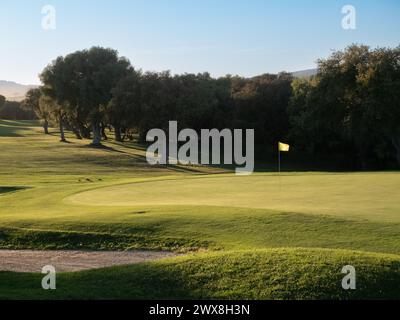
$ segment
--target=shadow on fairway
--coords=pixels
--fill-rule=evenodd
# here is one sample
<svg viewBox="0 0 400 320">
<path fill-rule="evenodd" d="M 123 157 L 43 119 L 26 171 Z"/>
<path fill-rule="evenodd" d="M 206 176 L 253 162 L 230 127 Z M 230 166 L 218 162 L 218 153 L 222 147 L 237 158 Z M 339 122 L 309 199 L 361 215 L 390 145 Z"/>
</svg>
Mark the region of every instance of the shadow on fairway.
<svg viewBox="0 0 400 320">
<path fill-rule="evenodd" d="M 135 154 L 114 148 L 115 147 L 108 146 L 103 144 L 99 145 L 93 145 L 90 144 L 81 146 L 83 148 L 89 148 L 97 150 L 102 150 L 107 152 L 116 153 L 122 154 L 130 157 L 140 162 L 147 164 L 147 158 L 143 155 Z M 185 173 L 205 173 L 199 168 L 193 167 L 185 165 L 177 165 L 169 164 L 167 165 L 155 165 L 152 167 L 159 168 L 165 168 L 172 171 L 176 172 Z M 141 151 L 145 150 L 145 148 L 138 146 L 130 146 L 126 144 L 120 143 L 113 143 L 107 142 L 110 144 L 124 148 Z"/>
<path fill-rule="evenodd" d="M 29 129 L 31 127 L 37 127 L 39 122 L 35 121 L 21 121 L 5 120 L 1 120 L 0 118 L 0 137 L 20 137 L 24 136 L 21 132 L 21 131 Z"/>
<path fill-rule="evenodd" d="M 16 187 L 12 186 L 12 187 L 7 186 L 7 187 L 0 186 L 0 195 L 6 193 L 14 192 L 27 189 L 27 187 Z"/>
</svg>

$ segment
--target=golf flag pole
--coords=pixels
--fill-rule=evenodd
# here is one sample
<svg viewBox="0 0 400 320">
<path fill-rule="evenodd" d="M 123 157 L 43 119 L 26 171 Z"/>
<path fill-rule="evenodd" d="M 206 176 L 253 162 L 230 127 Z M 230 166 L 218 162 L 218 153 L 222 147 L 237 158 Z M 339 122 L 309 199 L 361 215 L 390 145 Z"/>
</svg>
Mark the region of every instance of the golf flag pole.
<svg viewBox="0 0 400 320">
<path fill-rule="evenodd" d="M 287 144 L 280 142 L 278 142 L 278 168 L 279 174 L 281 171 L 281 152 L 289 152 L 290 148 L 291 147 Z"/>
<path fill-rule="evenodd" d="M 281 171 L 281 159 L 280 154 L 280 150 L 278 147 L 278 171 L 279 175 Z"/>
</svg>

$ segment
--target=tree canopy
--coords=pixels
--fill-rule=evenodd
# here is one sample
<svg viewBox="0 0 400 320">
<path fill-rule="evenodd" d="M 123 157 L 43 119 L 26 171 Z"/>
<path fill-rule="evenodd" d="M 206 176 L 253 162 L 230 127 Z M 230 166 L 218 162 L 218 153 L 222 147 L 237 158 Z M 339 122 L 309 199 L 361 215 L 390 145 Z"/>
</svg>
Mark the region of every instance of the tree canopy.
<svg viewBox="0 0 400 320">
<path fill-rule="evenodd" d="M 365 168 L 377 166 L 384 167 L 396 161 L 400 164 L 400 52 L 400 47 L 372 49 L 362 45 L 352 45 L 342 51 L 334 52 L 329 58 L 318 60 L 318 72 L 316 76 L 301 79 L 295 78 L 289 73 L 265 74 L 250 78 L 229 75 L 215 79 L 207 73 L 173 75 L 169 72 L 144 72 L 134 69 L 127 59 L 119 56 L 117 51 L 98 47 L 75 52 L 64 57 L 59 57 L 46 67 L 41 74 L 42 87 L 29 92 L 25 103 L 46 123 L 49 117 L 59 123 L 62 133 L 64 127 L 73 131 L 78 138 L 92 138 L 92 144 L 99 145 L 106 136 L 105 129 L 113 130 L 117 142 L 138 137 L 142 142 L 148 130 L 155 128 L 167 129 L 168 121 L 176 120 L 182 128 L 188 127 L 198 131 L 202 129 L 223 128 L 255 129 L 256 143 L 266 149 L 275 150 L 277 141 L 285 140 L 294 146 L 294 152 L 316 155 L 321 154 L 342 154 L 355 166 Z"/>
<path fill-rule="evenodd" d="M 312 151 L 343 152 L 350 156 L 364 168 L 384 162 L 394 156 L 400 164 L 400 100 L 398 92 L 400 92 L 400 47 L 393 49 L 384 48 L 372 50 L 366 46 L 352 45 L 345 50 L 336 52 L 327 59 L 319 61 L 318 75 L 310 81 L 298 80 L 293 83 L 293 94 L 289 108 L 292 126 L 291 131 L 293 139 Z"/>
<path fill-rule="evenodd" d="M 67 113 L 71 115 L 75 118 L 76 131 L 84 131 L 80 134 L 87 137 L 87 130 L 82 129 L 91 125 L 93 134 L 92 145 L 99 145 L 101 138 L 101 128 L 105 116 L 104 112 L 112 97 L 112 89 L 115 88 L 119 81 L 131 73 L 133 69 L 128 60 L 118 56 L 118 52 L 114 50 L 98 47 L 94 47 L 88 50 L 78 51 L 63 57 L 57 58 L 54 62 L 47 66 L 40 76 L 42 82 L 43 82 L 45 94 L 55 99 L 59 105 L 63 105 L 68 109 Z"/>
</svg>

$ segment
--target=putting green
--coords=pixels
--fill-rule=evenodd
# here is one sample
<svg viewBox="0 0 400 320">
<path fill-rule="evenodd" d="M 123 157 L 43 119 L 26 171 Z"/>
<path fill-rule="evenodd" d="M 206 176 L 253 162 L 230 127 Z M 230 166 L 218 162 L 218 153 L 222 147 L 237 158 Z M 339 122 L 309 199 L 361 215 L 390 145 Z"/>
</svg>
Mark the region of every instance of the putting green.
<svg viewBox="0 0 400 320">
<path fill-rule="evenodd" d="M 122 185 L 118 185 L 87 191 L 70 196 L 66 200 L 75 204 L 98 206 L 130 206 L 175 205 L 216 206 L 254 208 L 265 208 L 292 212 L 326 214 L 367 218 L 380 221 L 387 220 L 400 222 L 400 173 L 364 173 L 362 174 L 299 174 L 278 176 L 274 175 L 256 174 L 249 176 L 240 176 L 228 175 L 170 179 L 148 181 Z"/>
</svg>

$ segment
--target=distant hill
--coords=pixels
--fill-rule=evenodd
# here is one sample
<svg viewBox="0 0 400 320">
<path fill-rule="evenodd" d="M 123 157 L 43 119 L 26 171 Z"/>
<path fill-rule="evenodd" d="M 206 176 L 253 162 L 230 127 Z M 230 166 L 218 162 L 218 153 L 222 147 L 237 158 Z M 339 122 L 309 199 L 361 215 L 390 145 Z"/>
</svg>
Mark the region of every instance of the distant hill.
<svg viewBox="0 0 400 320">
<path fill-rule="evenodd" d="M 26 94 L 28 90 L 32 88 L 36 88 L 38 86 L 32 85 L 24 85 L 9 81 L 0 80 L 0 95 L 2 95 L 6 97 L 8 101 L 20 101 L 24 99 Z"/>
<path fill-rule="evenodd" d="M 308 78 L 314 75 L 316 75 L 318 70 L 316 69 L 306 69 L 308 70 L 296 71 L 298 72 L 293 72 L 292 75 L 297 78 Z"/>
</svg>

